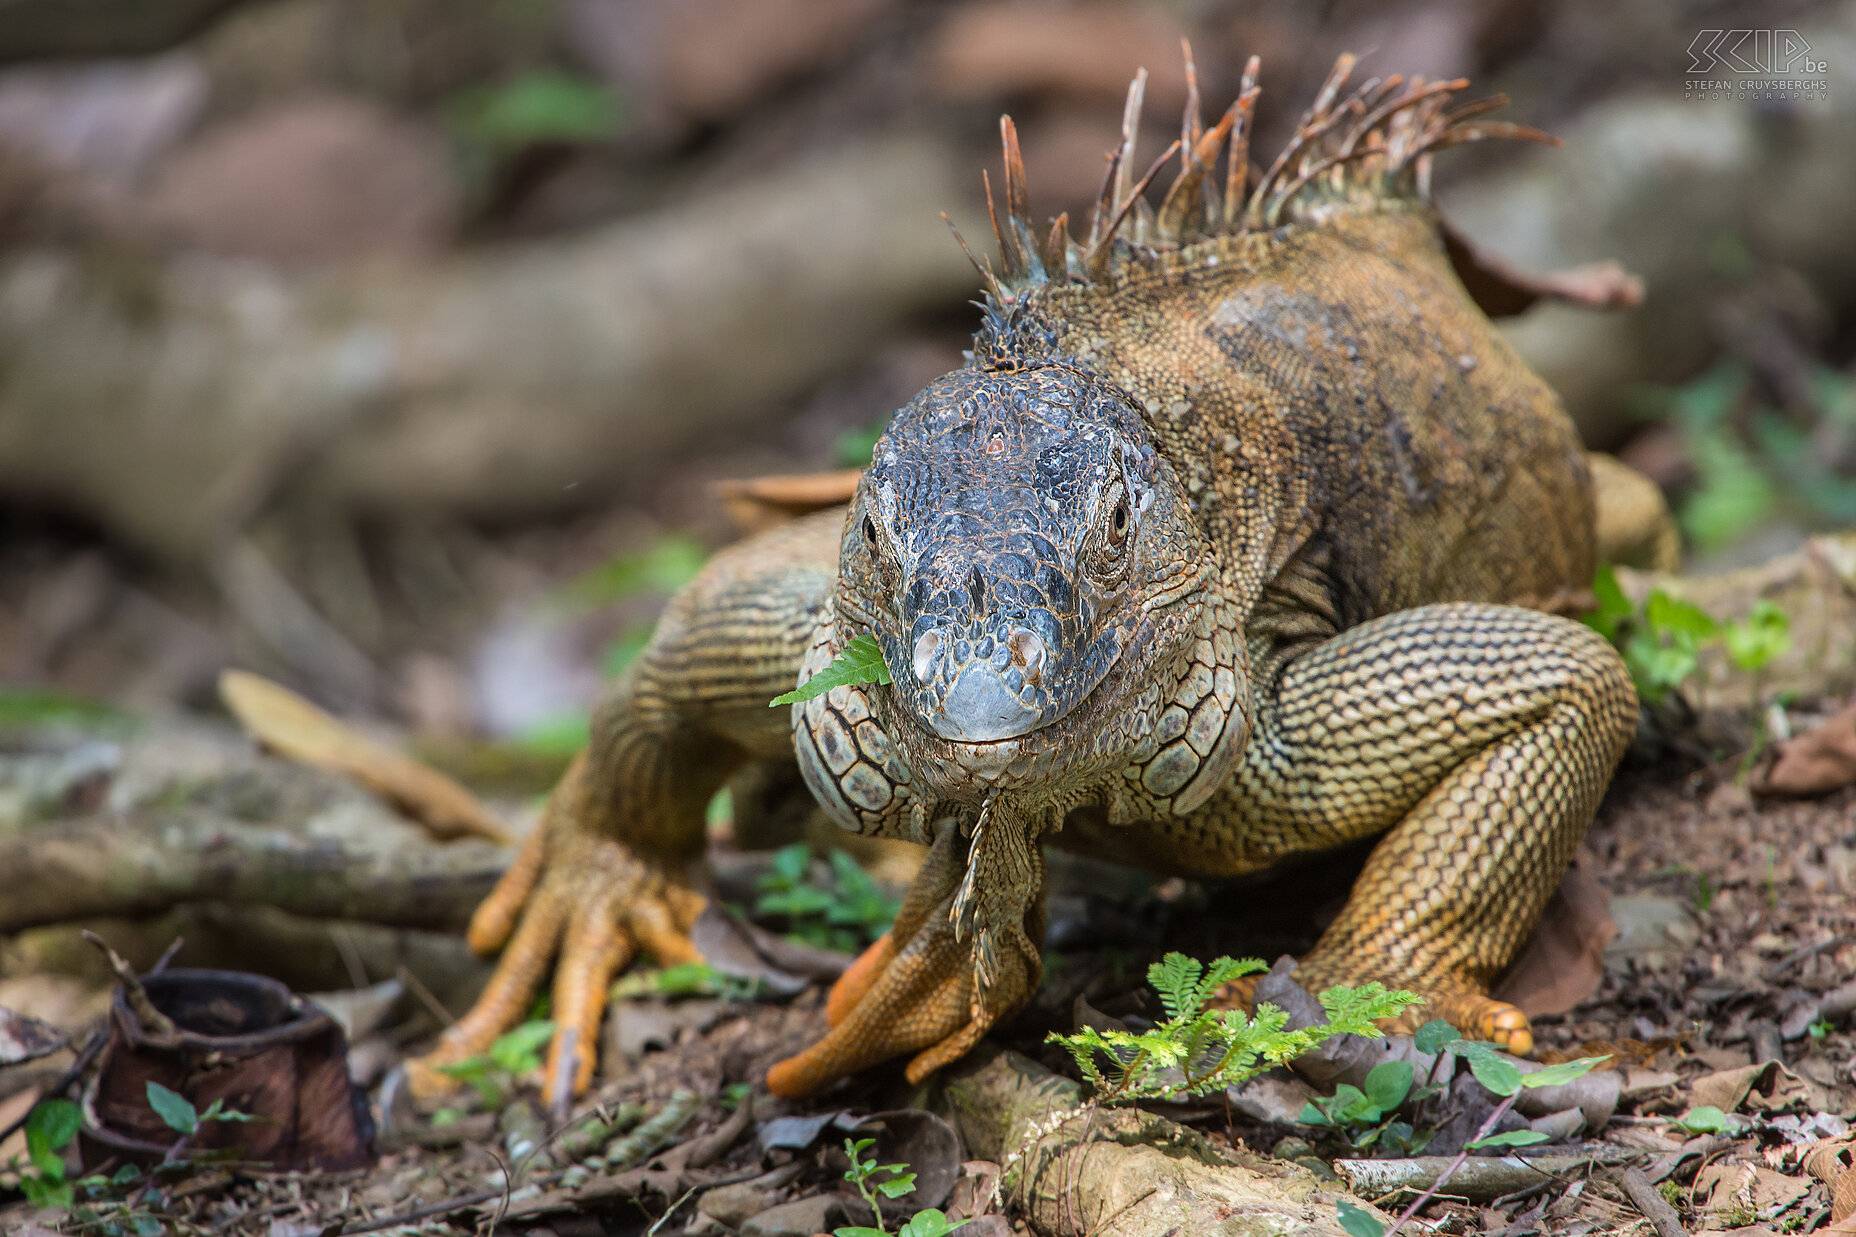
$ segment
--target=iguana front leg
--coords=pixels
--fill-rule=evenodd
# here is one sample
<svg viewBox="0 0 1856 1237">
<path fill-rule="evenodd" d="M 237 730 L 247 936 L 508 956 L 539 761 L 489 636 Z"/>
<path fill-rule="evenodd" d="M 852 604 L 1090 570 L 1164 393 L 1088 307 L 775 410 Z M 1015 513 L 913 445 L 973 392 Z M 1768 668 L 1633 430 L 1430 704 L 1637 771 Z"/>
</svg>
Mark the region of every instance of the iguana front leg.
<svg viewBox="0 0 1856 1237">
<path fill-rule="evenodd" d="M 1385 830 L 1342 911 L 1301 964 L 1300 979 L 1312 988 L 1377 979 L 1428 998 L 1406 1021 L 1442 1016 L 1467 1033 L 1524 1053 L 1532 1049 L 1531 1028 L 1519 1010 L 1488 997 L 1488 984 L 1513 957 L 1558 884 L 1633 733 L 1638 708 L 1631 680 L 1616 652 L 1584 625 L 1529 610 L 1480 604 L 1443 604 L 1404 611 L 1352 628 L 1290 662 L 1260 703 L 1258 725 L 1226 801 L 1208 809 L 1242 815 L 1244 844 L 1273 857 L 1321 849 Z"/>
<path fill-rule="evenodd" d="M 826 1009 L 829 1033 L 803 1052 L 772 1067 L 766 1079 L 772 1092 L 791 1099 L 806 1096 L 845 1076 L 896 1056 L 913 1055 L 904 1073 L 912 1084 L 966 1054 L 998 1021 L 1028 1003 L 1043 975 L 1040 950 L 1044 927 L 1044 863 L 1040 844 L 1034 830 L 1003 801 L 988 805 L 970 833 L 946 819 L 889 932 L 866 951 L 831 990 Z"/>
<path fill-rule="evenodd" d="M 639 950 L 671 965 L 698 957 L 687 935 L 704 902 L 690 884 L 689 870 L 703 850 L 706 803 L 732 772 L 753 757 L 791 755 L 788 712 L 767 707 L 772 696 L 790 690 L 832 584 L 843 513 L 839 510 L 801 519 L 721 552 L 668 606 L 649 645 L 609 692 L 594 717 L 591 741 L 550 798 L 547 813 L 517 860 L 472 919 L 470 943 L 482 953 L 504 948 L 498 967 L 478 1001 L 428 1056 L 408 1064 L 414 1090 L 429 1094 L 455 1085 L 436 1068 L 480 1053 L 522 1017 L 554 957 L 554 1009 L 557 1029 L 548 1059 L 546 1093 L 553 1094 L 559 1074 L 571 1064 L 573 1089 L 583 1091 L 591 1079 L 608 982 Z"/>
</svg>

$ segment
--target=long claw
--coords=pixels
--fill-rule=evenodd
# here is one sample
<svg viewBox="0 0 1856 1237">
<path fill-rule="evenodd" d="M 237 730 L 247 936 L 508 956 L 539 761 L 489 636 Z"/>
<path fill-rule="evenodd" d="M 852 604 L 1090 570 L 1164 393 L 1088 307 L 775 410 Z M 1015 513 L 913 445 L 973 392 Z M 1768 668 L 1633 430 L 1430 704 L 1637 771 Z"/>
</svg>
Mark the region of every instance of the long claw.
<svg viewBox="0 0 1856 1237">
<path fill-rule="evenodd" d="M 865 951 L 835 984 L 825 1005 L 830 1031 L 807 1050 L 774 1066 L 766 1076 L 771 1090 L 787 1099 L 807 1096 L 852 1073 L 897 1056 L 913 1055 L 905 1073 L 912 1083 L 965 1054 L 997 1021 L 1026 1003 L 1042 973 L 1032 936 L 1041 936 L 1041 917 L 1031 931 L 1000 932 L 989 955 L 996 973 L 983 986 L 977 977 L 978 937 L 959 935 L 950 915 L 964 872 L 959 834 L 950 828 L 937 841 L 907 895 L 890 932 Z M 1025 918 L 1016 902 L 996 928 L 1010 927 L 1010 917 Z"/>
<path fill-rule="evenodd" d="M 413 1095 L 438 1095 L 456 1089 L 458 1082 L 437 1070 L 438 1066 L 451 1065 L 485 1052 L 504 1030 L 522 1020 L 556 950 L 564 915 L 558 902 L 538 899 L 530 903 L 483 992 L 470 1010 L 443 1034 L 437 1047 L 424 1057 L 408 1062 L 408 1077 Z"/>
<path fill-rule="evenodd" d="M 896 1056 L 922 1052 L 962 1035 L 971 1021 L 980 1023 L 978 1035 L 991 1025 L 993 1017 L 970 1002 L 970 952 L 959 946 L 944 918 L 933 921 L 876 974 L 852 1009 L 821 1039 L 800 1054 L 776 1064 L 767 1075 L 768 1087 L 779 1096 L 795 1099 L 810 1095 L 840 1078 Z M 868 951 L 858 966 L 873 956 Z M 908 1072 L 915 1078 L 915 1061 Z"/>
<path fill-rule="evenodd" d="M 632 937 L 616 924 L 616 910 L 607 899 L 600 899 L 575 919 L 563 943 L 562 954 L 556 966 L 553 1001 L 556 1028 L 546 1067 L 543 1094 L 554 1095 L 572 1041 L 572 1094 L 582 1094 L 590 1084 L 596 1060 L 600 1026 L 612 977 L 628 962 L 635 949 Z"/>
</svg>

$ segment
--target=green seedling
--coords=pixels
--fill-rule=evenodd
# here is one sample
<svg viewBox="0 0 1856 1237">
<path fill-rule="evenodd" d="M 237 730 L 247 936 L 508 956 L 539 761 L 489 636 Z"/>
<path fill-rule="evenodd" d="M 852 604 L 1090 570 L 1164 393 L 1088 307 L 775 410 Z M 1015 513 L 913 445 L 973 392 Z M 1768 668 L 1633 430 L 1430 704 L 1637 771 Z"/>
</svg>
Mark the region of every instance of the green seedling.
<svg viewBox="0 0 1856 1237">
<path fill-rule="evenodd" d="M 1267 969 L 1259 959 L 1218 958 L 1209 967 L 1182 954 L 1170 953 L 1148 969 L 1148 981 L 1159 995 L 1168 1017 L 1150 1030 L 1140 1032 L 1083 1028 L 1070 1035 L 1052 1034 L 1047 1040 L 1067 1049 L 1102 1105 L 1147 1099 L 1174 1100 L 1234 1087 L 1340 1033 L 1380 1038 L 1376 1020 L 1392 1017 L 1419 999 L 1412 993 L 1388 990 L 1376 982 L 1358 988 L 1332 987 L 1320 996 L 1329 1024 L 1292 1031 L 1285 1029 L 1289 1015 L 1269 1004 L 1260 1005 L 1253 1017 L 1235 1009 L 1208 1009 L 1218 990 L 1237 978 Z"/>
<path fill-rule="evenodd" d="M 474 1055 L 457 1062 L 437 1067 L 439 1071 L 463 1082 L 475 1090 L 484 1110 L 499 1110 L 516 1088 L 521 1078 L 541 1069 L 540 1051 L 551 1039 L 556 1024 L 547 1020 L 536 1020 L 523 1023 L 495 1040 L 488 1052 Z"/>
<path fill-rule="evenodd" d="M 1672 1121 L 1673 1126 L 1691 1135 L 1726 1133 L 1738 1128 L 1740 1121 L 1716 1106 L 1704 1105 L 1692 1108 L 1683 1116 Z"/>
<path fill-rule="evenodd" d="M 698 996 L 740 1000 L 751 999 L 758 994 L 760 984 L 756 981 L 718 972 L 704 962 L 696 961 L 655 970 L 642 968 L 629 971 L 612 984 L 609 999 L 618 1000 L 655 995 L 673 998 Z"/>
<path fill-rule="evenodd" d="M 1373 1068 L 1364 1081 L 1364 1089 L 1343 1083 L 1332 1096 L 1319 1098 L 1306 1104 L 1297 1119 L 1300 1123 L 1338 1133 L 1355 1151 L 1377 1150 L 1381 1155 L 1398 1156 L 1418 1154 L 1427 1146 L 1435 1132 L 1417 1129 L 1412 1122 L 1394 1118 L 1396 1111 L 1408 1104 L 1417 1105 L 1442 1090 L 1436 1086 L 1413 1087 L 1414 1075 L 1410 1062 L 1386 1060 Z"/>
<path fill-rule="evenodd" d="M 887 895 L 849 854 L 835 849 L 827 855 L 833 884 L 828 888 L 813 884 L 811 851 L 805 843 L 797 843 L 774 852 L 772 867 L 758 878 L 753 914 L 784 921 L 787 936 L 812 946 L 846 952 L 857 952 L 889 930 L 900 903 Z"/>
<path fill-rule="evenodd" d="M 225 1109 L 223 1098 L 214 1100 L 204 1111 L 197 1110 L 194 1104 L 182 1095 L 156 1082 L 150 1081 L 146 1084 L 146 1096 L 151 1108 L 169 1128 L 182 1135 L 190 1137 L 198 1133 L 203 1125 L 214 1122 L 249 1122 L 260 1120 L 255 1115 Z"/>
<path fill-rule="evenodd" d="M 32 1171 L 20 1168 L 19 1187 L 34 1207 L 69 1209 L 74 1201 L 73 1184 L 67 1180 L 67 1172 L 62 1153 L 75 1137 L 81 1125 L 81 1111 L 75 1103 L 61 1099 L 43 1100 L 31 1110 L 25 1126 L 27 1159 Z"/>
<path fill-rule="evenodd" d="M 846 1139 L 844 1146 L 851 1165 L 843 1177 L 856 1188 L 875 1216 L 876 1226 L 847 1226 L 834 1229 L 834 1237 L 889 1237 L 883 1220 L 879 1197 L 892 1201 L 915 1191 L 916 1175 L 906 1163 L 880 1164 L 873 1158 L 864 1159 L 864 1153 L 875 1145 L 874 1138 L 856 1140 Z M 952 1223 L 940 1209 L 926 1209 L 915 1214 L 898 1229 L 897 1237 L 943 1237 L 961 1225 Z M 878 1173 L 888 1175 L 884 1180 L 877 1180 Z"/>
<path fill-rule="evenodd" d="M 1582 620 L 1619 649 L 1641 697 L 1648 704 L 1657 705 L 1682 688 L 1697 671 L 1703 649 L 1722 645 L 1729 661 L 1740 670 L 1760 677 L 1769 665 L 1791 647 L 1790 619 L 1770 598 L 1757 601 L 1745 619 L 1722 624 L 1698 606 L 1659 589 L 1652 591 L 1639 611 L 1626 597 L 1611 565 L 1601 565 L 1592 584 L 1596 607 Z M 1755 677 L 1754 697 L 1762 696 L 1761 678 Z"/>
<path fill-rule="evenodd" d="M 1588 1073 L 1609 1057 L 1583 1058 L 1556 1064 L 1524 1075 L 1514 1063 L 1502 1057 L 1494 1044 L 1463 1040 L 1455 1030 L 1440 1022 L 1431 1022 L 1414 1037 L 1421 1051 L 1450 1053 L 1465 1059 L 1478 1082 L 1502 1099 L 1481 1128 L 1488 1132 L 1507 1113 L 1522 1090 L 1564 1085 Z M 1397 1222 L 1402 1225 L 1424 1201 L 1444 1187 L 1469 1150 L 1527 1146 L 1547 1141 L 1548 1136 L 1532 1129 L 1499 1133 L 1487 1133 L 1466 1143 L 1464 1151 L 1427 1191 L 1409 1206 Z M 1343 1199 L 1337 1203 L 1338 1220 L 1350 1237 L 1383 1237 L 1387 1231 L 1381 1220 Z"/>
</svg>

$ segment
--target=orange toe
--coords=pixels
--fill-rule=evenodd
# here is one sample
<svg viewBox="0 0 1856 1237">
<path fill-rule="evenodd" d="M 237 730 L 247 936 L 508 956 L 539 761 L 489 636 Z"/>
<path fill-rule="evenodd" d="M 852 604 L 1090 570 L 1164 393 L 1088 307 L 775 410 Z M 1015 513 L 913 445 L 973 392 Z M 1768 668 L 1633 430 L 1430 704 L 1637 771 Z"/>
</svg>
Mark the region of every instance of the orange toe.
<svg viewBox="0 0 1856 1237">
<path fill-rule="evenodd" d="M 871 988 L 894 957 L 895 949 L 891 934 L 885 933 L 869 946 L 835 982 L 828 995 L 825 1010 L 828 1026 L 837 1027 Z"/>
</svg>

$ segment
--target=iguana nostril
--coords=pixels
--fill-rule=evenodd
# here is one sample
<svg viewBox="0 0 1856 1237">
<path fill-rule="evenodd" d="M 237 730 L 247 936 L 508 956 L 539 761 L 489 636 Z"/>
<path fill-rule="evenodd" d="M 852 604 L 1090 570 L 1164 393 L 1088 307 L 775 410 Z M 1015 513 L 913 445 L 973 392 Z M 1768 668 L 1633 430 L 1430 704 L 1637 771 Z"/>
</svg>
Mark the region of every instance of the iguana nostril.
<svg viewBox="0 0 1856 1237">
<path fill-rule="evenodd" d="M 942 640 L 941 633 L 937 630 L 930 630 L 922 635 L 916 642 L 913 651 L 912 664 L 917 680 L 925 684 L 930 680 L 934 661 Z"/>
<path fill-rule="evenodd" d="M 1015 627 L 1006 640 L 1012 650 L 1014 661 L 1023 662 L 1025 681 L 1035 684 L 1039 682 L 1046 658 L 1046 648 L 1042 639 L 1028 628 Z"/>
</svg>

